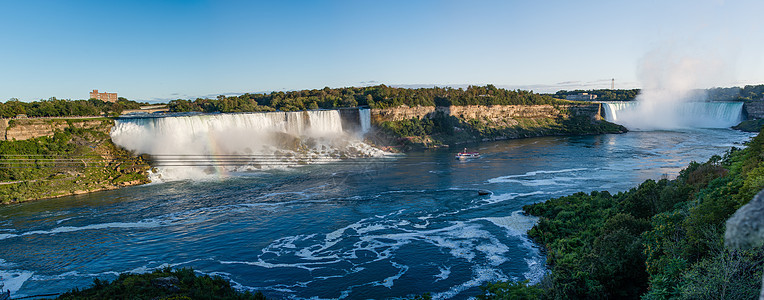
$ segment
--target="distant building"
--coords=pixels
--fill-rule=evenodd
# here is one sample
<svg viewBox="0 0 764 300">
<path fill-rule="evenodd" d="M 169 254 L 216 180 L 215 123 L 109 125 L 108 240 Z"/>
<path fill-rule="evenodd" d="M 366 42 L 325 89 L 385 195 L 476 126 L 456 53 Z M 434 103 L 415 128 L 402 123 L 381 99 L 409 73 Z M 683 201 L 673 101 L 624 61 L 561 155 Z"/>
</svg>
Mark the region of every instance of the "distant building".
<svg viewBox="0 0 764 300">
<path fill-rule="evenodd" d="M 89 98 L 93 99 L 98 99 L 107 102 L 116 102 L 118 98 L 117 93 L 99 93 L 98 90 L 92 90 L 94 91 L 90 92 L 90 96 Z"/>
<path fill-rule="evenodd" d="M 575 95 L 570 95 L 566 96 L 566 100 L 579 101 L 591 101 L 596 99 L 597 95 L 595 94 L 583 93 L 579 93 Z"/>
</svg>

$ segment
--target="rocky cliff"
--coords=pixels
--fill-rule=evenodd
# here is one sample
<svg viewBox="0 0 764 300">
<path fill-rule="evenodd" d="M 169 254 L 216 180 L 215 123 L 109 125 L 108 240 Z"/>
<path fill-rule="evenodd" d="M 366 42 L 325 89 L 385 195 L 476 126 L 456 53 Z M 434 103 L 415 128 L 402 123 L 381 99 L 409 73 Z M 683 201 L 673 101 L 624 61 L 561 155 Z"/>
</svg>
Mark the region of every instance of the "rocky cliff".
<svg viewBox="0 0 764 300">
<path fill-rule="evenodd" d="M 100 128 L 100 131 L 108 132 L 113 122 L 104 118 L 74 118 L 72 119 L 44 118 L 38 119 L 0 119 L 0 140 L 4 140 L 11 141 L 15 140 L 19 141 L 46 136 L 53 136 L 54 132 L 63 130 L 70 127 L 90 129 Z"/>
<path fill-rule="evenodd" d="M 749 101 L 744 103 L 744 113 L 747 119 L 760 119 L 764 118 L 764 101 Z"/>
<path fill-rule="evenodd" d="M 372 122 L 378 124 L 387 121 L 398 121 L 407 120 L 413 118 L 430 118 L 438 112 L 442 113 L 447 116 L 453 116 L 465 120 L 483 120 L 512 125 L 517 125 L 517 119 L 542 118 L 553 118 L 579 116 L 585 116 L 595 120 L 601 119 L 601 103 L 580 103 L 582 104 L 552 105 L 505 105 L 483 106 L 472 105 L 470 106 L 456 106 L 444 107 L 422 106 L 412 107 L 402 106 L 393 108 L 379 109 L 372 109 L 371 114 Z"/>
<path fill-rule="evenodd" d="M 380 129 L 379 135 L 371 138 L 373 143 L 382 146 L 400 146 L 402 151 L 423 147 L 427 148 L 473 142 L 545 136 L 601 134 L 605 133 L 621 133 L 626 131 L 625 127 L 602 120 L 600 103 L 573 103 L 560 105 L 505 105 L 483 106 L 409 107 L 403 106 L 384 109 L 372 109 L 371 114 L 372 123 Z"/>
</svg>

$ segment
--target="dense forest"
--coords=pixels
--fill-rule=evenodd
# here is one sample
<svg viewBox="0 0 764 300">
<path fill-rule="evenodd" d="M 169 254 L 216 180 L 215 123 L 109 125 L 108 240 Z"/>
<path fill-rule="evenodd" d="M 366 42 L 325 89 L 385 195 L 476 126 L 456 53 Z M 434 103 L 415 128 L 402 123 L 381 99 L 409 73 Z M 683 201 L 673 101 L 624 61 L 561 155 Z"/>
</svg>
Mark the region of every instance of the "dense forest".
<svg viewBox="0 0 764 300">
<path fill-rule="evenodd" d="M 743 150 L 732 148 L 723 157 L 715 156 L 705 163 L 692 163 L 674 180 L 647 180 L 638 187 L 613 195 L 607 192 L 579 193 L 524 207 L 525 211 L 540 218 L 539 223 L 529 231 L 529 236 L 547 249 L 547 262 L 552 272 L 538 284 L 502 282 L 486 285 L 484 299 L 507 299 L 513 297 L 547 299 L 585 298 L 614 299 L 757 299 L 764 266 L 764 247 L 745 250 L 732 250 L 724 246 L 725 221 L 740 207 L 750 201 L 757 192 L 764 188 L 764 134 L 759 133 Z"/>
<path fill-rule="evenodd" d="M 480 86 L 470 86 L 466 89 L 442 88 L 438 87 L 413 89 L 388 87 L 383 85 L 369 87 L 323 88 L 325 89 L 282 92 L 274 92 L 267 94 L 245 94 L 238 96 L 219 96 L 215 99 L 197 99 L 193 101 L 178 99 L 169 102 L 169 109 L 174 112 L 240 112 L 263 111 L 296 111 L 310 109 L 329 109 L 346 107 L 367 106 L 374 108 L 385 108 L 406 105 L 411 107 L 416 106 L 510 105 L 528 105 L 553 104 L 565 102 L 549 96 L 544 96 L 528 91 L 499 89 L 492 85 Z"/>
<path fill-rule="evenodd" d="M 720 88 L 712 88 L 707 90 L 707 96 L 709 101 L 764 101 L 764 85 L 747 85 L 741 88 L 740 87 Z"/>
<path fill-rule="evenodd" d="M 119 114 L 126 109 L 136 109 L 140 108 L 141 103 L 133 101 L 120 97 L 117 102 L 106 102 L 98 99 L 80 100 L 64 100 L 53 98 L 46 100 L 31 102 L 23 102 L 16 99 L 12 99 L 4 103 L 0 103 L 0 117 L 7 118 L 11 118 L 20 115 L 25 115 L 29 117 L 60 117 L 83 116 L 96 116 L 110 112 Z"/>
</svg>

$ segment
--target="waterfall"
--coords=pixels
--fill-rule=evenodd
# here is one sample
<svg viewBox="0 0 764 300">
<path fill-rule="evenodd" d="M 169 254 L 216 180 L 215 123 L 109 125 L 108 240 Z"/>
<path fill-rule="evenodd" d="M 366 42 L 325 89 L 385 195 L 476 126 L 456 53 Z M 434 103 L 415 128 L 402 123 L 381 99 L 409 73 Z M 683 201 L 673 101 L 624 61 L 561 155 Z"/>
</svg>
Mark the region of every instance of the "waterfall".
<svg viewBox="0 0 764 300">
<path fill-rule="evenodd" d="M 630 101 L 628 102 L 603 102 L 605 117 L 607 121 L 623 125 L 632 130 L 665 130 L 687 128 L 726 128 L 739 124 L 743 119 L 743 102 L 679 102 L 661 103 L 638 101 Z"/>
<path fill-rule="evenodd" d="M 118 119 L 110 134 L 114 143 L 138 154 L 149 154 L 157 171 L 151 179 L 160 181 L 205 178 L 243 172 L 333 161 L 343 158 L 365 157 L 383 155 L 382 151 L 367 145 L 343 132 L 340 114 L 334 110 L 320 110 L 316 111 L 216 114 L 151 118 L 128 118 Z"/>
<path fill-rule="evenodd" d="M 370 130 L 371 126 L 371 120 L 370 109 L 366 109 L 363 108 L 359 109 L 359 114 L 361 129 L 361 133 L 364 134 L 368 132 Z"/>
</svg>

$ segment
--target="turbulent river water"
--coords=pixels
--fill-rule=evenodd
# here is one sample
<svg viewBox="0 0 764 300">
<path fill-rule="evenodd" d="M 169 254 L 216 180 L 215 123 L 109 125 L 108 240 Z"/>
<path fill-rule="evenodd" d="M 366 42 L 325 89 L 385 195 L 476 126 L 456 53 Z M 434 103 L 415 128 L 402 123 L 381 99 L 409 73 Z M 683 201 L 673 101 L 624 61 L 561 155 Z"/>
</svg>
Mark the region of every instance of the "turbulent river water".
<svg viewBox="0 0 764 300">
<path fill-rule="evenodd" d="M 630 132 L 618 135 L 537 138 L 468 145 L 469 150 L 481 151 L 482 157 L 465 161 L 454 160 L 455 149 L 409 153 L 405 156 L 346 160 L 293 168 L 236 174 L 224 179 L 174 181 L 77 196 L 31 202 L 0 207 L 0 281 L 16 297 L 60 292 L 90 285 L 94 278 L 112 280 L 120 272 L 145 272 L 165 266 L 194 268 L 200 273 L 223 276 L 239 289 L 262 291 L 268 298 L 392 298 L 429 292 L 436 298 L 467 298 L 477 294 L 482 283 L 499 280 L 538 280 L 546 273 L 544 253 L 524 234 L 536 220 L 521 213 L 522 206 L 581 191 L 606 190 L 613 192 L 627 190 L 645 180 L 673 177 L 690 161 L 704 161 L 748 140 L 752 135 L 727 129 L 695 129 L 675 131 Z M 493 195 L 479 196 L 479 189 L 491 190 Z"/>
</svg>

